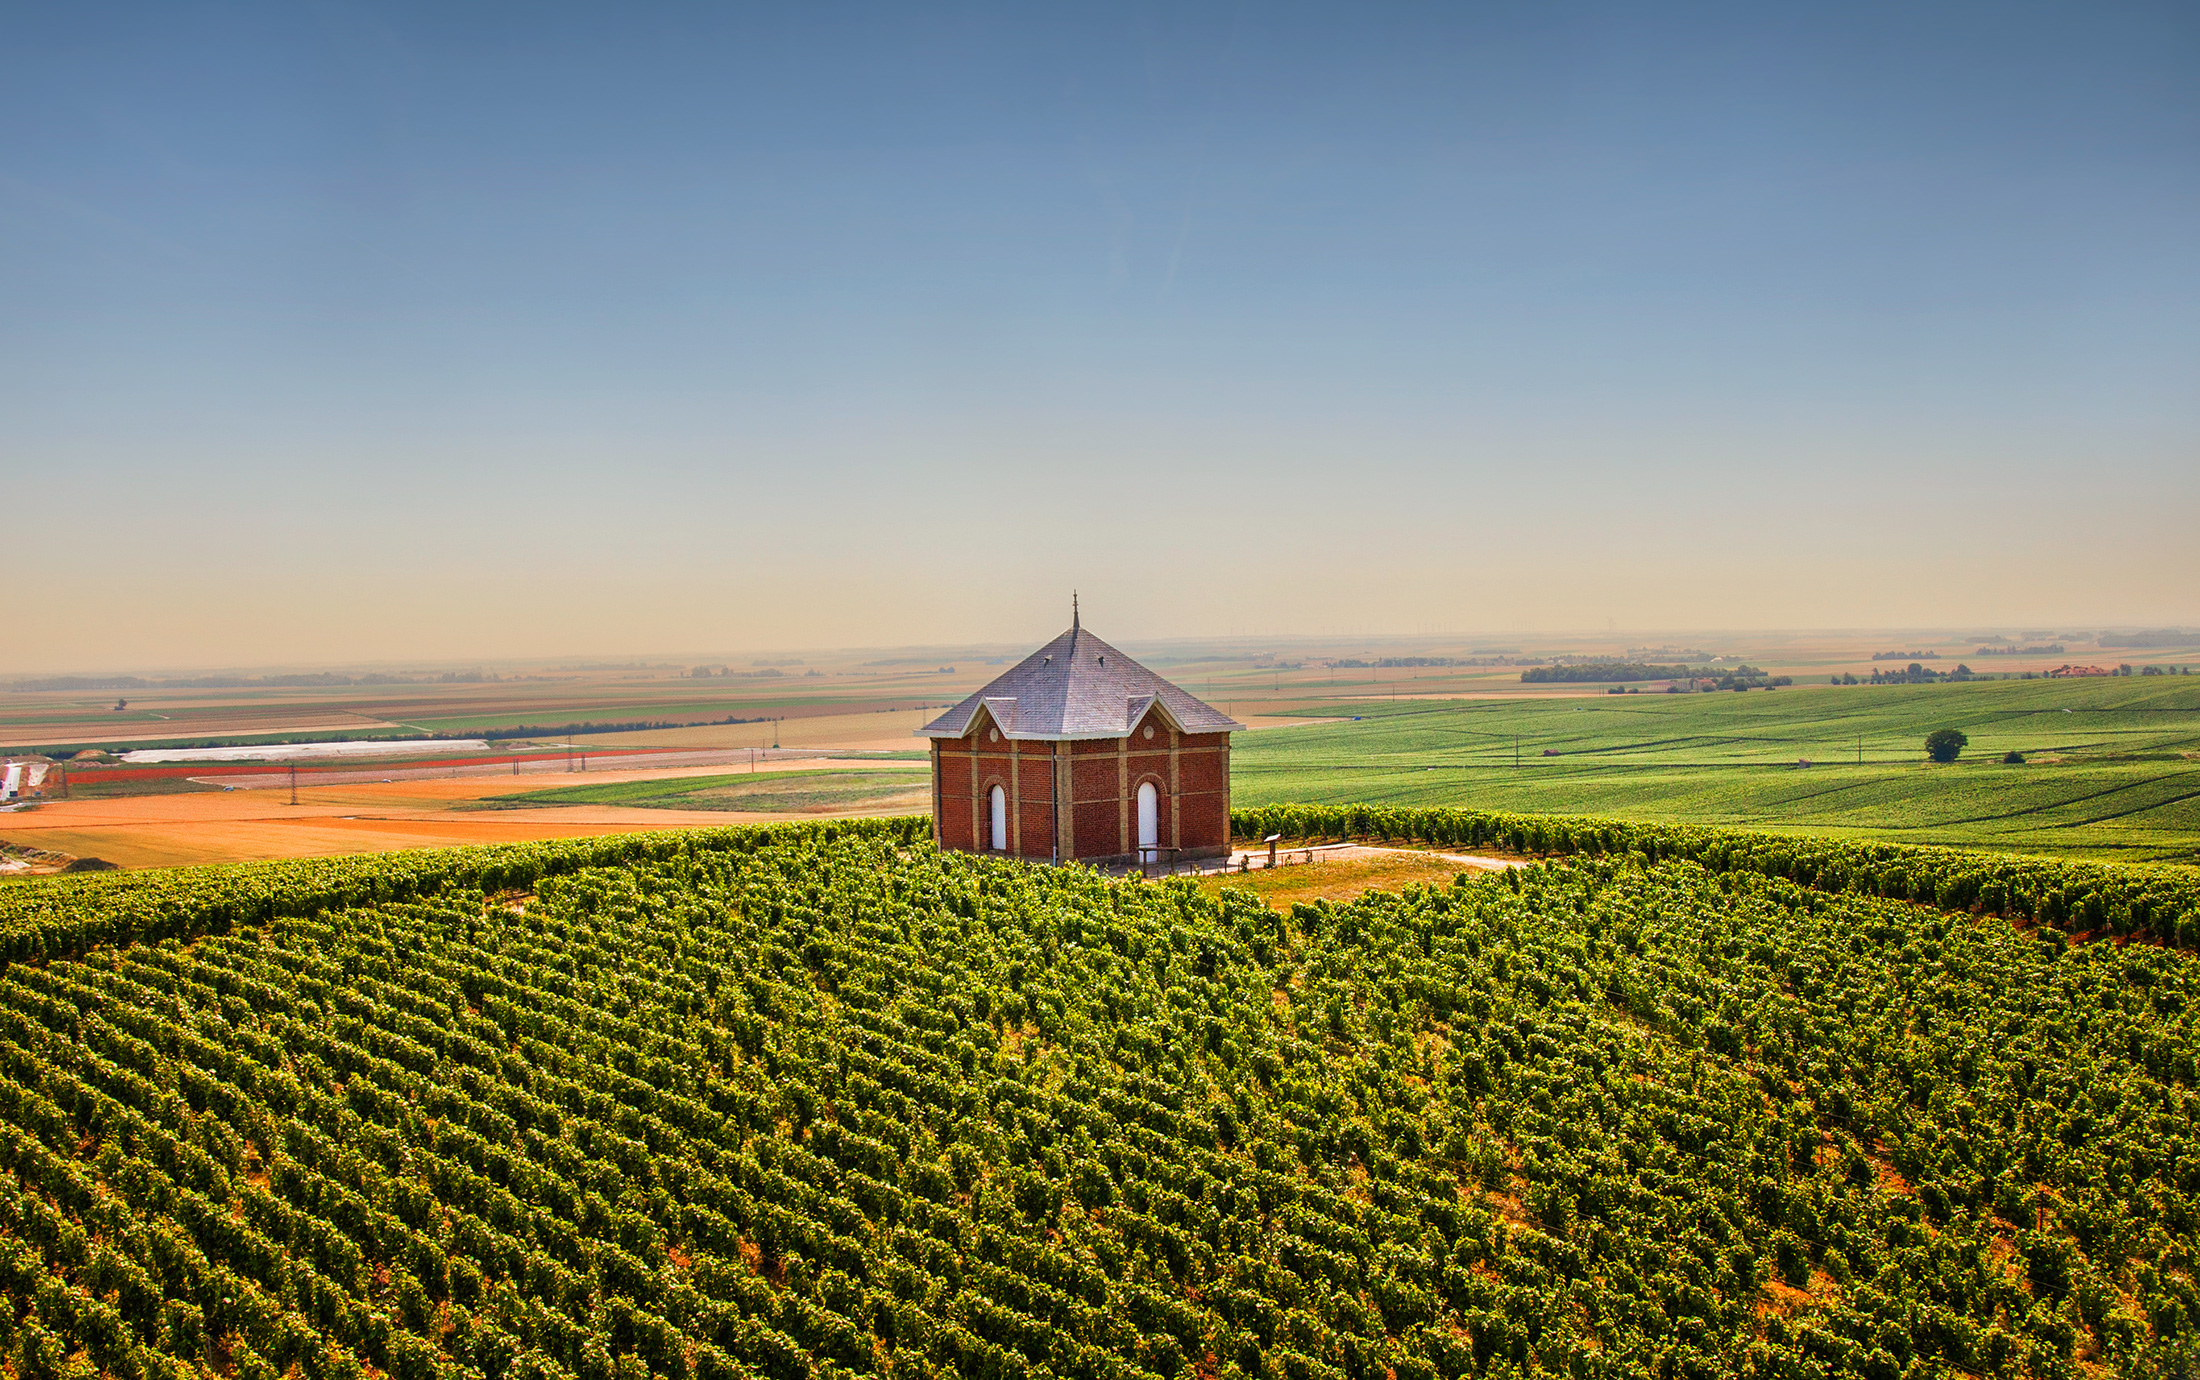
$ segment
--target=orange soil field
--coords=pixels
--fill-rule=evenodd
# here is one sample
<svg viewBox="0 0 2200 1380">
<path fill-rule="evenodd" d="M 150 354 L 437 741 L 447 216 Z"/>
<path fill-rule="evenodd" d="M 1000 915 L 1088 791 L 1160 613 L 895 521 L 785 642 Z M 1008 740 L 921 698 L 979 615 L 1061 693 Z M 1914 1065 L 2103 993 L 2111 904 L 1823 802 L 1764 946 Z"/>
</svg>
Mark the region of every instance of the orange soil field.
<svg viewBox="0 0 2200 1380">
<path fill-rule="evenodd" d="M 860 807 L 800 814 L 668 810 L 586 805 L 480 812 L 453 810 L 452 806 L 514 791 L 637 780 L 724 775 L 739 768 L 714 767 L 528 777 L 518 782 L 502 776 L 430 779 L 301 788 L 296 807 L 282 788 L 47 803 L 23 812 L 0 816 L 0 837 L 11 844 L 109 861 L 125 867 L 153 867 L 579 836 L 894 811 Z M 770 771 L 848 769 L 849 761 L 820 760 L 771 763 Z"/>
</svg>

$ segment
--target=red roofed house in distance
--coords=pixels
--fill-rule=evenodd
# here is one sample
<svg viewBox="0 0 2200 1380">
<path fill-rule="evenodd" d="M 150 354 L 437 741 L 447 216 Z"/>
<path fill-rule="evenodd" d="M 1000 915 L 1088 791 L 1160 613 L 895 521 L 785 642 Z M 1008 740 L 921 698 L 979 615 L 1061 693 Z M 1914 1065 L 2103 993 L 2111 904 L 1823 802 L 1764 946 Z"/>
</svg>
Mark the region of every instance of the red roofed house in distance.
<svg viewBox="0 0 2200 1380">
<path fill-rule="evenodd" d="M 1125 864 L 1223 857 L 1229 853 L 1229 735 L 1243 726 L 1083 630 L 1073 605 L 1072 628 L 917 732 L 931 740 L 934 836 L 940 847 L 1047 861 Z"/>
</svg>

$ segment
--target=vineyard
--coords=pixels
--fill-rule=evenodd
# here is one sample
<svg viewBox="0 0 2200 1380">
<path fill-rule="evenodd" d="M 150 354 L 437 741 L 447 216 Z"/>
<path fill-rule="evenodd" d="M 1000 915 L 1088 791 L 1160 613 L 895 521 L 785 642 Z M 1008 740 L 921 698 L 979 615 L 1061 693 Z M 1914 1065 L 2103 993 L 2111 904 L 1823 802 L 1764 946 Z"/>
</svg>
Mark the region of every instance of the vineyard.
<svg viewBox="0 0 2200 1380">
<path fill-rule="evenodd" d="M 2062 927 L 2200 949 L 2200 870 L 2182 866 L 2097 864 L 1918 845 L 1843 841 L 1712 828 L 1459 809 L 1284 804 L 1233 811 L 1233 833 L 1240 838 L 1359 838 L 1454 847 L 1485 847 L 1541 855 L 1638 855 L 1646 860 L 1684 858 L 1720 872 L 1741 871 L 1788 879 L 1823 890 L 1851 892 L 2041 923 L 2045 938 L 2064 938 Z"/>
<path fill-rule="evenodd" d="M 14 1377 L 588 1380 L 846 1375 L 1025 1377 L 1825 1376 L 2190 1374 L 2196 1364 L 2200 961 L 2182 951 L 2022 929 L 2002 917 L 1779 875 L 1758 846 L 1684 848 L 1572 824 L 1535 838 L 1570 860 L 1279 915 L 1245 897 L 934 852 L 916 820 L 874 820 L 20 884 L 0 893 L 0 1281 L 6 1365 Z M 1432 815 L 1379 820 L 1392 830 L 1452 828 Z"/>
</svg>

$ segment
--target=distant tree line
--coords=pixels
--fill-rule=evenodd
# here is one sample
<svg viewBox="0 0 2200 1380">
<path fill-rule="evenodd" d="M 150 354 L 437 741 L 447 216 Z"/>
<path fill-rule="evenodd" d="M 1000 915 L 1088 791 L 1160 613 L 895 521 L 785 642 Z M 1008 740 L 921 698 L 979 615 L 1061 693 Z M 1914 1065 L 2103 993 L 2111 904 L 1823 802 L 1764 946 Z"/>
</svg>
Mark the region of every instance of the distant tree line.
<svg viewBox="0 0 2200 1380">
<path fill-rule="evenodd" d="M 1939 682 L 1956 682 L 1991 678 L 1978 676 L 1965 664 L 1959 664 L 1954 670 L 1945 672 L 1937 671 L 1913 661 L 1905 668 L 1898 670 L 1883 670 L 1874 667 L 1867 682 L 1850 675 L 1835 678 L 1835 683 L 1850 684 L 1868 683 L 1876 685 L 1893 684 L 1917 684 Z"/>
<path fill-rule="evenodd" d="M 1762 683 L 1767 679 L 1763 670 L 1745 664 L 1728 670 L 1712 667 L 1695 668 L 1684 665 L 1664 665 L 1635 662 L 1598 661 L 1537 667 L 1526 669 L 1521 676 L 1523 683 L 1592 683 L 1661 680 L 1708 680 L 1739 679 Z"/>
</svg>

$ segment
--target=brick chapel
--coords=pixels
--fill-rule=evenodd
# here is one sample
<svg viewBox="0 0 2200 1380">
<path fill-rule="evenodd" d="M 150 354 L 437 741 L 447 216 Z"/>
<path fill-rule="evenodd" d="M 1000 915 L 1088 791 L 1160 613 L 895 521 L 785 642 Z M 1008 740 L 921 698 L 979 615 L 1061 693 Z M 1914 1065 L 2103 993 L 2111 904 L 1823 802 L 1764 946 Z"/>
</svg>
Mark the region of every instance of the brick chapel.
<svg viewBox="0 0 2200 1380">
<path fill-rule="evenodd" d="M 1226 856 L 1229 850 L 1229 735 L 1243 726 L 1083 630 L 1074 608 L 1071 628 L 919 731 L 931 741 L 934 833 L 940 847 L 1040 860 L 1124 864 Z"/>
</svg>

